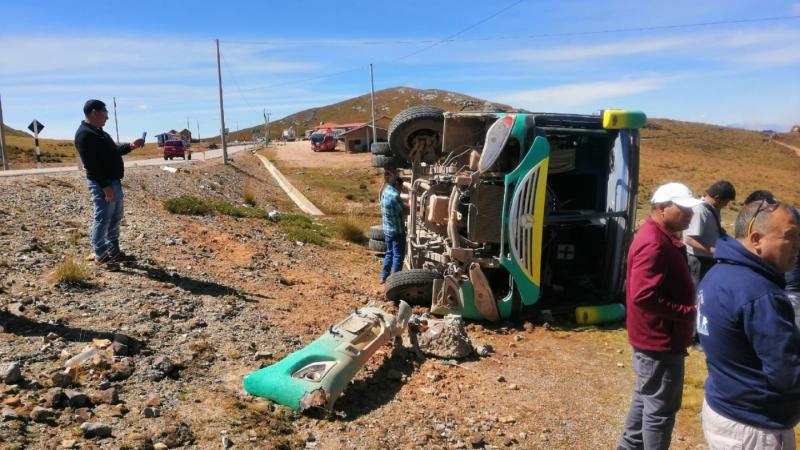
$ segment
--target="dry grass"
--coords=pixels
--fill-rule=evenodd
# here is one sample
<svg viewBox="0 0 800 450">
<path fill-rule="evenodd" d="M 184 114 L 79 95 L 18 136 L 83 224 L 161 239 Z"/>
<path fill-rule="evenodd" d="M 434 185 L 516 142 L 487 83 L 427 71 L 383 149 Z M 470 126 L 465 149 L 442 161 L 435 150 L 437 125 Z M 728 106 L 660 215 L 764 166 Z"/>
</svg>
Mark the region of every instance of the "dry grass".
<svg viewBox="0 0 800 450">
<path fill-rule="evenodd" d="M 69 253 L 64 258 L 55 268 L 53 274 L 53 278 L 57 284 L 58 283 L 76 285 L 88 285 L 92 274 L 92 270 L 77 259 L 74 253 Z"/>
<path fill-rule="evenodd" d="M 356 221 L 351 218 L 346 218 L 342 217 L 337 219 L 334 223 L 334 228 L 338 237 L 346 241 L 358 244 L 363 244 L 367 242 L 367 239 L 361 226 Z"/>
<path fill-rule="evenodd" d="M 246 179 L 243 188 L 243 195 L 242 193 L 244 203 L 255 208 L 256 204 L 256 187 L 253 182 L 248 179 L 247 181 Z"/>
<path fill-rule="evenodd" d="M 68 239 L 68 243 L 73 246 L 75 246 L 79 244 L 81 240 L 86 234 L 83 232 L 79 230 L 73 230 L 73 231 L 69 233 Z"/>
<path fill-rule="evenodd" d="M 737 201 L 723 212 L 723 225 L 730 229 L 741 203 L 748 194 L 757 189 L 768 189 L 783 201 L 795 205 L 800 204 L 800 185 L 796 181 L 796 174 L 800 172 L 800 159 L 791 151 L 776 144 L 764 141 L 758 132 L 702 124 L 659 119 L 653 119 L 642 132 L 641 170 L 639 197 L 640 213 L 644 210 L 655 187 L 669 181 L 680 181 L 685 183 L 698 195 L 704 193 L 705 189 L 716 180 L 727 179 L 733 183 L 737 191 Z"/>
</svg>

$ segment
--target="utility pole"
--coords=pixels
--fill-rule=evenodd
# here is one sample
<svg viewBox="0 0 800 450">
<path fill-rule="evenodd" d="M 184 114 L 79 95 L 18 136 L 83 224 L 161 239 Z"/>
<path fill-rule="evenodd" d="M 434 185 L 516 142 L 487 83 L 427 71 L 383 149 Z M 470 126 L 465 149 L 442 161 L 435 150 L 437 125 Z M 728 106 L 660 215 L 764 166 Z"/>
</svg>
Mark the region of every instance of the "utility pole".
<svg viewBox="0 0 800 450">
<path fill-rule="evenodd" d="M 187 118 L 187 125 L 186 129 L 189 133 L 190 134 L 191 134 L 190 123 L 188 116 Z M 191 143 L 191 139 L 190 137 L 190 141 Z"/>
<path fill-rule="evenodd" d="M 9 170 L 8 163 L 8 158 L 6 146 L 4 126 L 3 118 L 2 113 L 2 103 L 0 99 L 0 156 L 2 160 L 3 169 L 4 171 Z"/>
<path fill-rule="evenodd" d="M 265 147 L 266 149 L 269 144 L 269 119 L 267 119 L 267 110 L 268 109 L 264 108 L 264 149 Z"/>
<path fill-rule="evenodd" d="M 269 128 L 270 128 L 270 124 L 269 120 L 270 112 L 267 112 L 264 108 L 263 112 L 263 116 L 265 121 L 265 147 L 267 146 L 270 139 Z"/>
<path fill-rule="evenodd" d="M 114 116 L 115 120 L 115 124 L 116 140 L 117 144 L 119 144 L 118 122 L 117 117 L 117 109 L 116 100 L 114 96 L 113 98 Z"/>
<path fill-rule="evenodd" d="M 223 163 L 227 165 L 228 164 L 227 147 L 227 142 L 225 134 L 224 108 L 223 103 L 223 93 L 221 73 L 220 58 L 219 41 L 220 40 L 216 39 L 217 66 L 218 72 L 218 83 L 219 97 L 220 109 L 221 131 L 221 137 L 223 156 Z"/>
<path fill-rule="evenodd" d="M 200 133 L 199 120 L 197 120 L 197 137 L 198 143 L 200 140 Z"/>
<path fill-rule="evenodd" d="M 375 114 L 374 86 L 373 71 L 373 65 L 370 63 L 369 67 L 370 69 L 371 94 L 371 103 L 372 125 L 372 143 L 376 143 L 377 139 L 376 133 Z"/>
</svg>

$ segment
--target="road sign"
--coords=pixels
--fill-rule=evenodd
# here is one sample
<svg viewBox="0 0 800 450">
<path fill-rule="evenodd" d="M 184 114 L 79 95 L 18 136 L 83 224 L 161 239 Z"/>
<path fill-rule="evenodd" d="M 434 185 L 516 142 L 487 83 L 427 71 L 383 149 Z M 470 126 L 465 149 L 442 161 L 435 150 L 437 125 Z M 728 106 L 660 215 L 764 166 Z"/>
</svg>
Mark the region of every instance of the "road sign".
<svg viewBox="0 0 800 450">
<path fill-rule="evenodd" d="M 28 128 L 31 132 L 38 133 L 36 132 L 41 132 L 42 130 L 45 126 L 36 120 L 35 119 L 29 124 Z"/>
</svg>

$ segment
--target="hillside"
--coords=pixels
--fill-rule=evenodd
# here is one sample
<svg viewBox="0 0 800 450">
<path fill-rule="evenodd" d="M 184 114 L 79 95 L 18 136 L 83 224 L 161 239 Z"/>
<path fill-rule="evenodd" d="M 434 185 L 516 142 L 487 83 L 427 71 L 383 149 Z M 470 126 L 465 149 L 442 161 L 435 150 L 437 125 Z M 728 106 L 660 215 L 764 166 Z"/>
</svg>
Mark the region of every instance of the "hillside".
<svg viewBox="0 0 800 450">
<path fill-rule="evenodd" d="M 27 137 L 31 138 L 33 137 L 29 133 L 12 128 L 4 124 L 2 124 L 5 134 L 6 137 Z"/>
<path fill-rule="evenodd" d="M 655 186 L 666 181 L 682 181 L 688 184 L 697 195 L 701 195 L 709 185 L 718 179 L 726 179 L 732 182 L 737 190 L 737 202 L 726 213 L 728 224 L 732 221 L 740 202 L 754 189 L 766 189 L 772 191 L 781 201 L 795 205 L 800 204 L 800 187 L 797 183 L 797 175 L 800 171 L 800 159 L 790 150 L 763 139 L 760 132 L 705 124 L 662 119 L 651 119 L 642 132 L 640 206 L 647 202 Z"/>
<path fill-rule="evenodd" d="M 411 106 L 424 105 L 435 106 L 449 111 L 466 110 L 494 110 L 509 111 L 514 109 L 510 106 L 492 102 L 474 97 L 449 91 L 434 89 L 423 90 L 406 87 L 396 87 L 375 92 L 376 117 L 385 116 L 392 117 L 401 111 Z M 322 122 L 350 123 L 355 122 L 366 122 L 371 120 L 371 103 L 369 93 L 337 103 L 298 112 L 271 123 L 270 130 L 271 138 L 275 139 L 279 137 L 283 129 L 293 127 L 298 133 Z M 253 127 L 234 133 L 231 139 L 238 140 L 245 140 L 250 139 Z"/>
</svg>

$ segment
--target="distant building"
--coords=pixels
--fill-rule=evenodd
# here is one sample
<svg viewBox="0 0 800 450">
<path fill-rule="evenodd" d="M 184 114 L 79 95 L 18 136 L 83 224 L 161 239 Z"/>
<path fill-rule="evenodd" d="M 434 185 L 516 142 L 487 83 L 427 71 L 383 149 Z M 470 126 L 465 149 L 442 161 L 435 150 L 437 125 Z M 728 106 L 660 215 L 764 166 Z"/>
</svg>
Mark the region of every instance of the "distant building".
<svg viewBox="0 0 800 450">
<path fill-rule="evenodd" d="M 795 132 L 800 133 L 800 124 L 796 125 L 795 125 L 791 128 L 791 132 Z"/>
<path fill-rule="evenodd" d="M 349 153 L 369 151 L 369 146 L 372 141 L 372 129 L 371 124 L 364 124 L 358 127 L 349 130 L 341 134 L 340 139 L 344 141 L 345 145 L 345 151 Z M 384 142 L 387 140 L 387 130 L 376 126 L 376 131 L 377 141 Z"/>
</svg>

